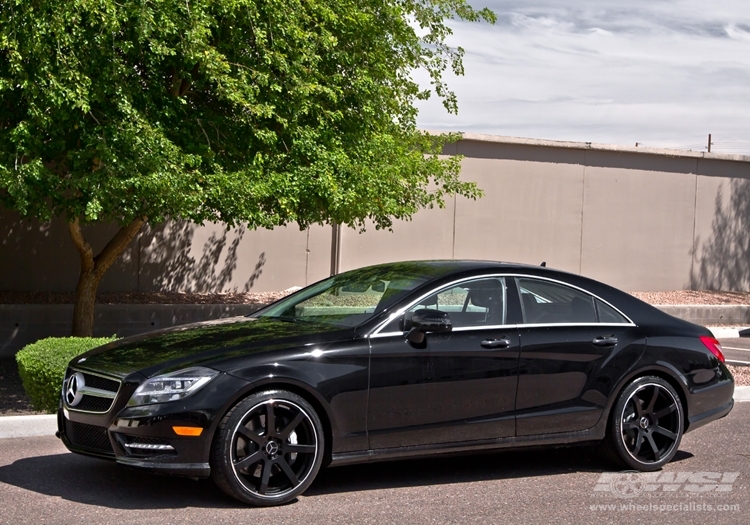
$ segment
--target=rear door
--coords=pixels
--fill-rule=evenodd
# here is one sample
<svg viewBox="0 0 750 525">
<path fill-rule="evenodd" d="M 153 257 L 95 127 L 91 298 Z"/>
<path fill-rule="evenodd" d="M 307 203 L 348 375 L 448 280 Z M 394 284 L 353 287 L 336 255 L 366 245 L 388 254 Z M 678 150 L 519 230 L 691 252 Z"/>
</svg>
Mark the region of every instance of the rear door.
<svg viewBox="0 0 750 525">
<path fill-rule="evenodd" d="M 518 436 L 582 430 L 592 427 L 599 421 L 615 380 L 640 357 L 645 345 L 637 327 L 620 312 L 602 300 L 584 291 L 559 282 L 540 278 L 518 277 L 516 281 L 524 322 L 518 326 L 521 347 L 519 363 L 519 376 L 516 406 Z"/>
</svg>

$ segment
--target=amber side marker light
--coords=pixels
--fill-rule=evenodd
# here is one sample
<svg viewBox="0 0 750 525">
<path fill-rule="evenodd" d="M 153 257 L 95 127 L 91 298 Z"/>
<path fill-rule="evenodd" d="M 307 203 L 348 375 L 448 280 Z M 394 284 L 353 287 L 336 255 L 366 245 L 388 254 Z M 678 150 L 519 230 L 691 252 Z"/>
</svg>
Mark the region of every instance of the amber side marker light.
<svg viewBox="0 0 750 525">
<path fill-rule="evenodd" d="M 177 426 L 173 426 L 173 429 L 176 434 L 182 436 L 191 436 L 196 437 L 201 435 L 203 428 L 199 427 L 191 427 Z"/>
</svg>

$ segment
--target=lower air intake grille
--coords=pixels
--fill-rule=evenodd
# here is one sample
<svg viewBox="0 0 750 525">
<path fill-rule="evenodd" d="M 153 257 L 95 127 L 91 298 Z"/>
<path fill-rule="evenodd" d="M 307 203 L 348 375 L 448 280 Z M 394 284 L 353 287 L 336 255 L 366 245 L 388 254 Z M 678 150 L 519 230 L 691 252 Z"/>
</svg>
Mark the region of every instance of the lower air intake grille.
<svg viewBox="0 0 750 525">
<path fill-rule="evenodd" d="M 86 424 L 67 421 L 66 433 L 69 440 L 74 446 L 84 448 L 96 452 L 113 455 L 114 453 L 107 432 L 107 428 Z"/>
</svg>

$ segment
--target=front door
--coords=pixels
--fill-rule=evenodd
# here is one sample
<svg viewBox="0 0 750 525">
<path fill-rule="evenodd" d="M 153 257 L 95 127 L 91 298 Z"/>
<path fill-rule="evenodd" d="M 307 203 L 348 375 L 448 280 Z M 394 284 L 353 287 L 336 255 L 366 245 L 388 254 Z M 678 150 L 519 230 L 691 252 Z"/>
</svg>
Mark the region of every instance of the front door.
<svg viewBox="0 0 750 525">
<path fill-rule="evenodd" d="M 506 324 L 506 292 L 504 279 L 498 277 L 462 281 L 444 288 L 421 300 L 409 309 L 433 308 L 448 313 L 454 329 L 448 334 L 427 334 L 425 344 L 418 346 L 407 342 L 403 331 L 395 324 L 371 337 L 371 365 L 368 410 L 368 435 L 371 449 L 377 449 L 487 440 L 515 435 L 514 411 L 519 351 L 519 339 L 515 326 Z"/>
</svg>

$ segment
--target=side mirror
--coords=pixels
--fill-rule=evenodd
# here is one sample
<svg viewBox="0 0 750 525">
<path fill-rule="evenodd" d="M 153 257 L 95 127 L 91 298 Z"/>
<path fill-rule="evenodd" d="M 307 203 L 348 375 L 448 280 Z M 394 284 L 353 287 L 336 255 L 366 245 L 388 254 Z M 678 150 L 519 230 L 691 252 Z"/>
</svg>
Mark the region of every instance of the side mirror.
<svg viewBox="0 0 750 525">
<path fill-rule="evenodd" d="M 441 333 L 449 333 L 452 329 L 452 324 L 449 316 L 446 312 L 430 309 L 421 309 L 412 312 L 410 319 L 405 317 L 405 328 L 408 332 L 406 339 L 410 342 L 416 344 L 423 344 L 426 332 Z"/>
</svg>

